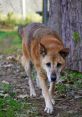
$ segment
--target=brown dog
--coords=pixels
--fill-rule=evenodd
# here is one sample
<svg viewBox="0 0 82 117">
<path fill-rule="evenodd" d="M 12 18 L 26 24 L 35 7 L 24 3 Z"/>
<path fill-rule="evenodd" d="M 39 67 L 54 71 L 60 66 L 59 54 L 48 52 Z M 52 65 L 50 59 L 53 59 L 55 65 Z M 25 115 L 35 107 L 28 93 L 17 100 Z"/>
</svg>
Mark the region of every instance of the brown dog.
<svg viewBox="0 0 82 117">
<path fill-rule="evenodd" d="M 38 80 L 39 78 L 40 88 L 41 86 L 43 96 L 45 100 L 45 111 L 48 113 L 52 113 L 53 111 L 53 103 L 54 105 L 53 93 L 54 83 L 59 81 L 59 78 L 61 70 L 64 68 L 65 64 L 65 58 L 68 54 L 68 48 L 64 48 L 64 46 L 59 36 L 51 29 L 40 23 L 33 23 L 31 24 L 23 27 L 19 27 L 19 34 L 21 35 L 22 39 L 22 48 L 23 52 L 22 61 L 22 65 L 23 65 L 28 77 L 29 77 L 30 97 L 31 96 L 36 96 L 36 94 L 31 77 L 31 62 L 33 63 L 35 68 L 37 72 Z M 50 83 L 50 87 L 48 91 L 48 88 L 46 82 L 47 77 Z"/>
</svg>

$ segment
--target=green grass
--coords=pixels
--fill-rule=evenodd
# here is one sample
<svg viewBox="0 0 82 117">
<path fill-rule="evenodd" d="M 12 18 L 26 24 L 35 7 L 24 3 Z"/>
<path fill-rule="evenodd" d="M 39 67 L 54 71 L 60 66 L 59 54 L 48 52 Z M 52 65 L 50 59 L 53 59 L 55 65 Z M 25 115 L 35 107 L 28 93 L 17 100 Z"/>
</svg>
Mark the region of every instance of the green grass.
<svg viewBox="0 0 82 117">
<path fill-rule="evenodd" d="M 20 111 L 21 111 L 22 103 L 10 97 L 5 97 L 7 98 L 0 98 L 0 117 L 15 117 L 16 113 Z"/>
<path fill-rule="evenodd" d="M 4 83 L 0 83 L 0 91 L 4 91 L 1 93 L 0 94 L 0 117 L 15 117 L 16 113 L 19 113 L 17 112 L 21 111 L 22 105 L 22 103 L 16 100 L 13 95 L 11 96 L 11 94 L 12 86 L 9 84 Z M 8 94 L 6 97 L 5 94 Z M 13 90 L 12 93 L 13 94 Z"/>
<path fill-rule="evenodd" d="M 11 85 L 9 84 L 4 83 L 0 83 L 0 90 L 3 90 L 5 92 L 3 93 L 8 93 L 10 90 L 11 89 Z"/>
<path fill-rule="evenodd" d="M 59 94 L 70 92 L 72 90 L 78 90 L 82 89 L 82 73 L 81 73 L 74 71 L 70 70 L 66 70 L 62 76 L 61 75 L 61 79 L 65 82 L 64 83 L 60 83 L 56 85 L 56 88 Z"/>
<path fill-rule="evenodd" d="M 0 117 L 24 117 L 22 116 L 27 117 L 34 117 L 32 116 L 37 117 L 41 117 L 39 113 L 36 105 L 34 104 L 32 104 L 25 100 L 17 100 L 11 97 L 7 97 L 5 98 L 0 98 Z"/>
<path fill-rule="evenodd" d="M 0 31 L 0 53 L 6 54 L 10 54 L 17 53 L 15 52 L 19 49 L 21 49 L 21 40 L 19 35 L 17 31 Z"/>
<path fill-rule="evenodd" d="M 38 110 L 37 112 L 38 109 L 36 105 L 36 103 L 29 103 L 28 99 L 17 99 L 16 94 L 17 93 L 13 92 L 13 85 L 4 83 L 0 83 L 0 92 L 1 90 L 0 95 L 0 117 L 24 117 L 22 116 L 27 117 L 31 117 L 35 116 L 40 117 L 39 114 Z M 6 97 L 5 94 L 8 94 Z"/>
</svg>

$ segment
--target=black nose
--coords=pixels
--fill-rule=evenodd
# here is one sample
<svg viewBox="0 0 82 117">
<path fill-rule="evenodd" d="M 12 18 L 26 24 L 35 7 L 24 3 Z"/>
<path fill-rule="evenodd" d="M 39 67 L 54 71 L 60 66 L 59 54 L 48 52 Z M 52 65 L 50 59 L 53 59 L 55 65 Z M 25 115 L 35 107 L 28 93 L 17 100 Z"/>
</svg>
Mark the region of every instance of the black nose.
<svg viewBox="0 0 82 117">
<path fill-rule="evenodd" d="M 56 81 L 56 75 L 57 74 L 53 73 L 51 75 L 51 81 L 54 82 Z"/>
</svg>

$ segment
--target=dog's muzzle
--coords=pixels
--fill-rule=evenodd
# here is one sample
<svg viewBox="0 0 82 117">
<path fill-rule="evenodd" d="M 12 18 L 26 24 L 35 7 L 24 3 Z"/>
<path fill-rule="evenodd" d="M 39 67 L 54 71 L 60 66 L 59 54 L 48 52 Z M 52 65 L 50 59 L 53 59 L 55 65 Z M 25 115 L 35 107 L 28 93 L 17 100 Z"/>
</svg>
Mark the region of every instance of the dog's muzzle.
<svg viewBox="0 0 82 117">
<path fill-rule="evenodd" d="M 52 73 L 51 76 L 51 82 L 55 82 L 57 78 L 56 74 L 54 73 Z"/>
</svg>

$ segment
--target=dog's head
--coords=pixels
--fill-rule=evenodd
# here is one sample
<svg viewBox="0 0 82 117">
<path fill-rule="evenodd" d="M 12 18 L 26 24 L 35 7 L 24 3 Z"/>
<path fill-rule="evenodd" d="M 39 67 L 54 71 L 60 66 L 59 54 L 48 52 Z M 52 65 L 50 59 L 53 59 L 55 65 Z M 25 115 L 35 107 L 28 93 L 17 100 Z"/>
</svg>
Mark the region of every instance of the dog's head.
<svg viewBox="0 0 82 117">
<path fill-rule="evenodd" d="M 42 44 L 40 44 L 40 48 L 41 60 L 42 69 L 44 69 L 47 75 L 49 82 L 59 82 L 59 78 L 60 74 L 63 69 L 65 65 L 65 59 L 69 52 L 69 49 L 68 48 L 64 48 L 58 51 L 59 52 L 55 52 L 55 50 L 54 50 L 50 52 L 48 52 L 48 51 L 44 45 Z"/>
</svg>

